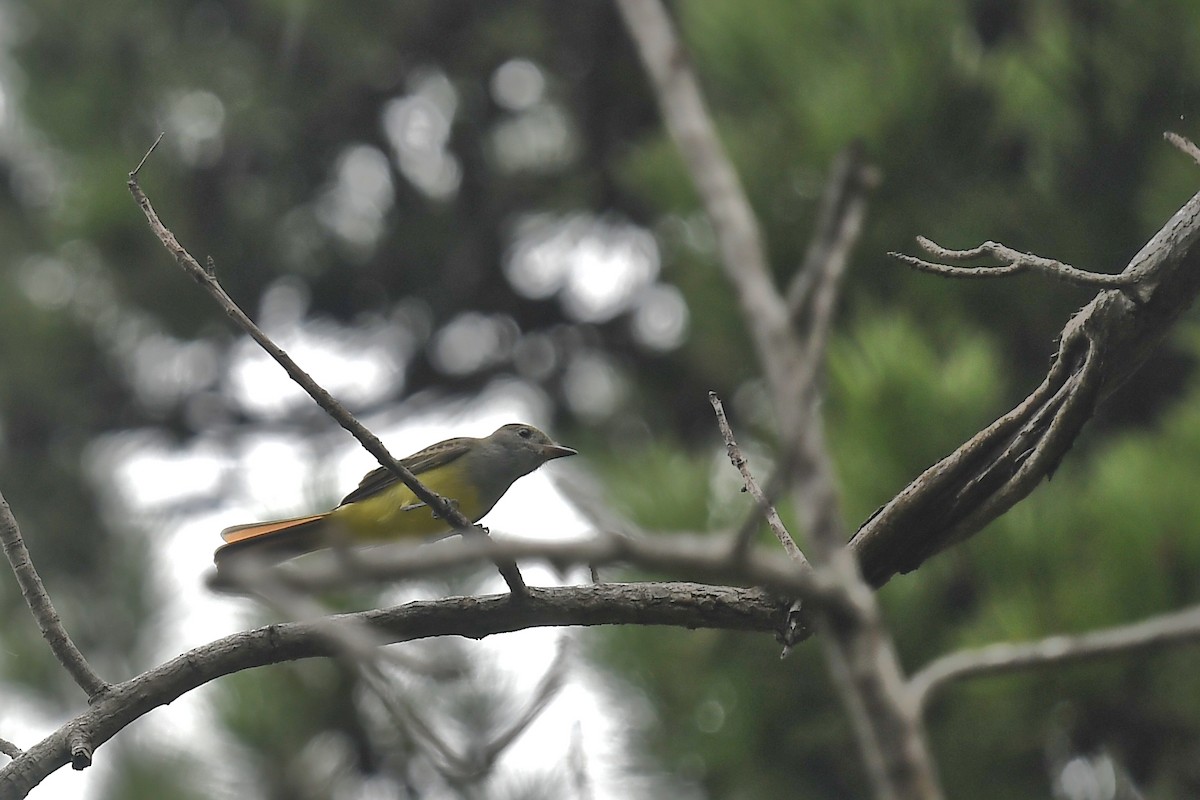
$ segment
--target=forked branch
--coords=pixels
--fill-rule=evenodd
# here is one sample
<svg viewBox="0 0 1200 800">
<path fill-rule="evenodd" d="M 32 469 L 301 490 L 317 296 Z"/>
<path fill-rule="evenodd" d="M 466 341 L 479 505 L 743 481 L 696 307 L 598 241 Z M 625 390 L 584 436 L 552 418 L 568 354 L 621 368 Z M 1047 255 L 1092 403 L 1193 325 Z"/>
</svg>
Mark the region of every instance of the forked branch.
<svg viewBox="0 0 1200 800">
<path fill-rule="evenodd" d="M 1141 365 L 1200 291 L 1200 197 L 1197 193 L 1150 240 L 1121 273 L 1122 289 L 1102 292 L 1066 323 L 1047 378 L 1021 403 L 922 474 L 862 525 L 850 543 L 869 582 L 879 587 L 897 573 L 910 572 L 935 553 L 974 534 L 1027 495 L 1055 469 L 1099 404 Z"/>
<path fill-rule="evenodd" d="M 923 236 L 917 236 L 917 243 L 927 252 L 946 263 L 935 263 L 902 253 L 890 252 L 889 255 L 919 270 L 950 278 L 992 278 L 1009 276 L 1024 272 L 1038 272 L 1075 285 L 1098 288 L 1117 288 L 1130 285 L 1138 280 L 1138 276 L 1125 273 L 1115 274 L 1097 273 L 1079 269 L 1063 262 L 1016 250 L 994 241 L 987 241 L 973 248 L 958 250 L 946 248 Z M 999 263 L 979 266 L 963 266 L 960 262 L 988 259 Z"/>
</svg>

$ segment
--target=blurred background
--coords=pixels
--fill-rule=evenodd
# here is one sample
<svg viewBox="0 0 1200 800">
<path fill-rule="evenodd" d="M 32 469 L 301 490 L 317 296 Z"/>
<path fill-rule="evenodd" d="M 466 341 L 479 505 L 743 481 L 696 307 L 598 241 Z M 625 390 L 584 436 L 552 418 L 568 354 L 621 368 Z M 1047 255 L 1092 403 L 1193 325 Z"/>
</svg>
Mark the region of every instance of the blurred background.
<svg viewBox="0 0 1200 800">
<path fill-rule="evenodd" d="M 588 532 L 593 525 L 550 482 L 565 474 L 617 519 L 657 534 L 727 530 L 751 509 L 721 448 L 705 392 L 720 392 L 762 478 L 776 444 L 749 344 L 715 260 L 714 242 L 611 2 L 312 2 L 0 0 L 0 484 L 69 631 L 104 676 L 117 682 L 218 635 L 279 618 L 271 611 L 202 588 L 221 526 L 330 506 L 373 464 L 169 260 L 126 191 L 125 177 L 161 130 L 167 134 L 140 179 L 165 222 L 199 259 L 211 254 L 225 288 L 281 345 L 401 455 L 449 435 L 485 435 L 503 421 L 530 420 L 584 454 L 526 479 L 487 521 L 497 532 L 549 536 Z M 762 223 L 781 285 L 800 263 L 832 158 L 857 139 L 883 174 L 849 272 L 830 356 L 826 416 L 851 530 L 922 470 L 1025 395 L 1043 375 L 1063 321 L 1090 293 L 1037 278 L 962 284 L 911 273 L 884 255 L 923 235 L 958 248 L 990 239 L 1097 271 L 1117 271 L 1200 184 L 1200 170 L 1160 139 L 1164 129 L 1200 137 L 1200 5 L 1169 0 L 913 0 L 708 0 L 671 4 L 724 139 Z M 569 680 L 547 718 L 480 780 L 452 787 L 334 663 L 297 663 L 242 673 L 148 716 L 98 752 L 95 769 L 58 774 L 33 796 L 221 798 L 861 797 L 868 785 L 817 647 L 807 644 L 782 663 L 769 636 L 631 628 L 518 637 L 519 646 L 451 641 L 408 648 L 426 663 L 455 666 L 397 680 L 462 749 L 517 715 L 565 637 Z M 1200 591 L 1200 390 L 1195 369 L 1200 333 L 1193 315 L 1104 408 L 1051 482 L 981 535 L 882 589 L 885 612 L 909 670 L 952 648 L 1127 622 L 1196 601 Z M 948 796 L 1106 798 L 1135 786 L 1148 798 L 1200 795 L 1200 689 L 1193 650 L 1178 649 L 956 686 L 934 703 L 928 725 Z M 42 642 L 12 579 L 1 580 L 0 735 L 26 747 L 81 709 L 82 699 Z M 470 573 L 432 584 L 327 599 L 337 609 L 497 587 L 493 575 Z M 578 579 L 533 571 L 535 582 Z"/>
</svg>

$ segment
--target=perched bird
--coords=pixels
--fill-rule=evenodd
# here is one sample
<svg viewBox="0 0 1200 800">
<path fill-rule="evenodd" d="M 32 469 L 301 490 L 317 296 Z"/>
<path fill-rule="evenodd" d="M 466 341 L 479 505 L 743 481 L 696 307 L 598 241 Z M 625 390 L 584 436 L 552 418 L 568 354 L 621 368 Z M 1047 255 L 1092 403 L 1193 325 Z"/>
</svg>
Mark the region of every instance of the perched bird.
<svg viewBox="0 0 1200 800">
<path fill-rule="evenodd" d="M 353 544 L 426 539 L 450 532 L 450 524 L 439 518 L 389 470 L 381 466 L 366 474 L 356 489 L 346 496 L 336 508 L 321 514 L 233 526 L 220 532 L 225 543 L 213 554 L 218 570 L 246 553 L 267 562 L 276 562 L 339 543 Z M 488 513 L 515 481 L 553 459 L 577 454 L 577 450 L 558 444 L 535 426 L 517 423 L 504 425 L 485 438 L 460 437 L 444 440 L 400 460 L 428 489 L 453 502 L 463 515 L 474 523 Z"/>
</svg>

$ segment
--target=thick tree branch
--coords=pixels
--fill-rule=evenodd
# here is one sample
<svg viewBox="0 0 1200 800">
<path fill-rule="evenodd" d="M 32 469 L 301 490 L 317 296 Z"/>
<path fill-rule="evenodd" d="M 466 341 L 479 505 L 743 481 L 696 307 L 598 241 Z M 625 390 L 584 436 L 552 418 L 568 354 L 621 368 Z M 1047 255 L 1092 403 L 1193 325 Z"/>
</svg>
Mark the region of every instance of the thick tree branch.
<svg viewBox="0 0 1200 800">
<path fill-rule="evenodd" d="M 227 294 L 216 278 L 213 269 L 202 267 L 178 241 L 174 235 L 161 221 L 137 181 L 137 174 L 157 144 L 157 140 L 133 172 L 129 173 L 128 188 L 145 215 L 152 231 L 182 269 L 196 281 L 218 304 L 227 315 L 252 338 L 340 425 L 355 437 L 365 449 L 394 474 L 443 520 L 466 535 L 482 536 L 487 534 L 463 515 L 453 503 L 426 488 L 414 475 L 390 454 L 381 441 L 355 418 L 306 372 L 302 369 L 257 326 Z M 525 591 L 525 584 L 514 563 L 497 563 L 498 568 L 512 592 L 519 595 Z"/>
<path fill-rule="evenodd" d="M 403 642 L 434 636 L 453 635 L 476 638 L 533 627 L 622 624 L 656 625 L 766 632 L 776 629 L 782 621 L 787 605 L 766 591 L 691 584 L 640 583 L 530 589 L 529 595 L 517 602 L 511 594 L 442 599 L 336 617 L 367 624 L 382 641 Z M 300 659 L 335 655 L 337 648 L 324 629 L 327 620 L 268 626 L 228 636 L 183 654 L 128 681 L 115 685 L 87 710 L 0 769 L 0 798 L 22 798 L 52 772 L 72 761 L 72 738 L 82 731 L 92 747 L 98 747 L 141 716 L 216 678 L 246 669 Z"/>
<path fill-rule="evenodd" d="M 1140 366 L 1200 291 L 1200 193 L 1192 197 L 1129 263 L 1121 275 L 1126 287 L 1102 292 L 1068 321 L 1060 336 L 1058 351 L 1045 380 L 1027 399 L 922 474 L 862 525 L 850 543 L 869 582 L 879 587 L 897 573 L 913 571 L 930 556 L 975 533 L 1026 496 L 1055 469 L 1099 403 Z"/>
<path fill-rule="evenodd" d="M 106 691 L 110 686 L 93 670 L 64 627 L 26 548 L 17 521 L 4 497 L 0 493 L 0 537 L 5 555 L 14 573 L 25 600 L 44 638 L 58 660 L 84 692 L 91 703 Z"/>
</svg>

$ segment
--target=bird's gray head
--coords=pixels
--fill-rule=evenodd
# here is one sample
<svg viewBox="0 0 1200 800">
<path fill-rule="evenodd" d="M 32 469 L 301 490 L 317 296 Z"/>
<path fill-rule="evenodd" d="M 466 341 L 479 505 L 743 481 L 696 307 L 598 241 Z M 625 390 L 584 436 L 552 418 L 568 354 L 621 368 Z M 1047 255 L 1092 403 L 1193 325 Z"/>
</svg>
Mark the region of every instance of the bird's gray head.
<svg viewBox="0 0 1200 800">
<path fill-rule="evenodd" d="M 577 454 L 576 450 L 556 443 L 546 434 L 534 426 L 521 423 L 510 423 L 501 427 L 484 439 L 482 443 L 490 469 L 512 481 L 533 471 L 548 460 Z"/>
</svg>

